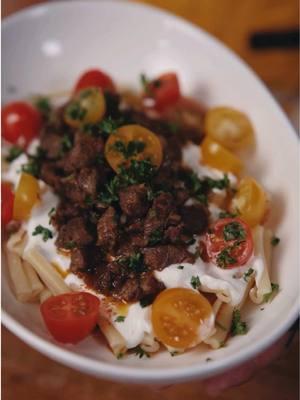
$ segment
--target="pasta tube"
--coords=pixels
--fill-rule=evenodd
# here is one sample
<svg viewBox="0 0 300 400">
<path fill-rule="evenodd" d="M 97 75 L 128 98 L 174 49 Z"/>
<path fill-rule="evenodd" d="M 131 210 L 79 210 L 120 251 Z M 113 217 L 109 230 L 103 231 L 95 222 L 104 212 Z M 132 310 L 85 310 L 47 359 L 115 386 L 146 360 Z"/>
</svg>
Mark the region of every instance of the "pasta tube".
<svg viewBox="0 0 300 400">
<path fill-rule="evenodd" d="M 44 288 L 44 286 L 39 279 L 37 274 L 34 269 L 27 261 L 23 261 L 23 268 L 26 276 L 31 287 L 32 292 L 32 296 L 35 298 Z"/>
<path fill-rule="evenodd" d="M 116 357 L 117 357 L 125 353 L 126 353 L 127 349 L 125 341 L 123 337 L 114 327 L 108 320 L 102 317 L 99 317 L 98 322 L 98 324 L 103 334 L 107 341 L 109 346 Z"/>
</svg>

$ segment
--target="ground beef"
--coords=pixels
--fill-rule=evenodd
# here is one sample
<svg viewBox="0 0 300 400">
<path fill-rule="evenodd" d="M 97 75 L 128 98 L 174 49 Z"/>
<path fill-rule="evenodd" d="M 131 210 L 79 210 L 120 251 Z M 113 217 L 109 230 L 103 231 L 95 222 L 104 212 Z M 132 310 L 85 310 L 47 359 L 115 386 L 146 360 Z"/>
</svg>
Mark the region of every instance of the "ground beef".
<svg viewBox="0 0 300 400">
<path fill-rule="evenodd" d="M 207 209 L 203 206 L 199 204 L 195 204 L 188 206 L 183 206 L 180 211 L 186 232 L 193 234 L 201 234 L 205 232 L 208 226 L 208 222 L 209 222 Z"/>
<path fill-rule="evenodd" d="M 67 249 L 74 246 L 83 246 L 92 242 L 93 241 L 93 237 L 89 232 L 86 225 L 85 220 L 81 217 L 76 217 L 71 219 L 59 229 L 59 233 L 56 242 L 57 247 L 61 248 L 65 248 Z"/>
<path fill-rule="evenodd" d="M 133 185 L 128 187 L 124 189 L 119 192 L 120 204 L 121 209 L 127 216 L 132 217 L 143 217 L 146 213 L 149 207 L 149 203 L 147 199 L 147 189 L 143 183 L 138 185 Z"/>
<path fill-rule="evenodd" d="M 118 237 L 118 227 L 116 219 L 116 213 L 113 207 L 109 207 L 104 213 L 99 220 L 97 224 L 97 238 L 98 236 L 97 243 L 98 245 L 103 247 L 108 250 L 112 250 L 116 244 Z"/>
<path fill-rule="evenodd" d="M 180 263 L 184 262 L 193 263 L 194 261 L 194 256 L 186 250 L 183 246 L 167 245 L 162 245 L 154 247 L 146 248 L 143 251 L 144 258 L 144 262 L 146 266 L 149 270 L 162 270 L 168 266 L 172 264 Z"/>
</svg>

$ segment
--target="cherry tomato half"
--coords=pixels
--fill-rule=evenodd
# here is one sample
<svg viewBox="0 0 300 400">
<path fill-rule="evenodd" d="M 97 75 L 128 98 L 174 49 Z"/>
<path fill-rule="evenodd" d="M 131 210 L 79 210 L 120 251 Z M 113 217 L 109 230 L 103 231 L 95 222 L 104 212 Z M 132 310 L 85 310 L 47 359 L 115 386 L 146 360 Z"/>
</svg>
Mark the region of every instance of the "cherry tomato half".
<svg viewBox="0 0 300 400">
<path fill-rule="evenodd" d="M 6 225 L 12 220 L 13 214 L 14 195 L 12 191 L 11 186 L 9 183 L 2 182 L 1 185 L 1 219 L 2 223 L 4 226 Z"/>
<path fill-rule="evenodd" d="M 116 89 L 115 85 L 111 77 L 102 71 L 98 69 L 92 69 L 83 73 L 80 77 L 75 86 L 74 92 L 76 93 L 77 92 L 83 89 L 90 87 L 98 87 L 102 89 L 102 90 L 106 90 L 115 91 Z"/>
<path fill-rule="evenodd" d="M 155 101 L 154 107 L 157 111 L 161 112 L 173 105 L 179 100 L 180 96 L 180 89 L 178 79 L 176 74 L 171 72 L 163 74 L 156 79 L 151 82 L 147 85 L 147 91 L 146 96 L 151 98 Z"/>
<path fill-rule="evenodd" d="M 13 102 L 6 105 L 2 108 L 2 135 L 4 139 L 11 143 L 26 147 L 34 137 L 38 136 L 41 126 L 41 117 L 38 111 L 30 105 L 24 102 Z"/>
<path fill-rule="evenodd" d="M 231 268 L 244 265 L 249 259 L 253 252 L 253 241 L 251 231 L 247 224 L 238 218 L 225 218 L 216 221 L 211 230 L 207 233 L 205 238 L 206 250 L 210 261 L 222 268 Z"/>
<path fill-rule="evenodd" d="M 231 172 L 236 175 L 239 175 L 243 168 L 243 164 L 241 160 L 223 146 L 207 137 L 203 141 L 201 147 L 202 155 L 202 159 L 203 163 L 213 168 L 215 168 L 225 172 Z"/>
<path fill-rule="evenodd" d="M 51 297 L 41 304 L 40 309 L 45 323 L 49 331 L 56 340 L 63 343 L 71 343 L 75 344 L 87 337 L 95 327 L 98 319 L 100 302 L 98 298 L 90 293 L 82 292 L 75 293 L 68 293 Z"/>
<path fill-rule="evenodd" d="M 254 132 L 250 121 L 244 113 L 229 107 L 217 107 L 211 109 L 206 113 L 205 120 L 205 131 L 210 138 L 217 141 L 226 148 L 232 150 L 236 150 L 248 147 L 254 142 Z"/>
<path fill-rule="evenodd" d="M 237 193 L 234 196 L 231 202 L 230 208 L 233 212 L 238 211 L 241 218 L 246 222 L 252 227 L 253 227 L 262 222 L 267 210 L 267 206 L 268 202 L 267 197 L 263 189 L 256 181 L 256 180 L 250 177 L 246 177 L 240 180 Z"/>
<path fill-rule="evenodd" d="M 114 134 L 110 135 L 105 146 L 105 156 L 108 162 L 113 169 L 118 172 L 121 165 L 128 164 L 132 160 L 150 160 L 153 165 L 159 167 L 162 161 L 163 154 L 160 140 L 153 132 L 139 125 L 132 124 L 134 125 L 126 125 L 119 128 L 117 130 Z"/>
<path fill-rule="evenodd" d="M 199 341 L 199 326 L 206 321 L 213 313 L 211 305 L 205 297 L 199 293 L 191 289 L 181 288 L 173 288 L 162 291 L 156 298 L 152 305 L 152 323 L 154 332 L 157 339 L 167 346 L 175 348 L 187 348 L 197 344 Z"/>
<path fill-rule="evenodd" d="M 39 185 L 37 179 L 31 175 L 26 173 L 22 173 L 15 194 L 13 209 L 13 216 L 15 220 L 25 220 L 29 218 L 32 208 L 38 199 L 39 189 Z"/>
</svg>

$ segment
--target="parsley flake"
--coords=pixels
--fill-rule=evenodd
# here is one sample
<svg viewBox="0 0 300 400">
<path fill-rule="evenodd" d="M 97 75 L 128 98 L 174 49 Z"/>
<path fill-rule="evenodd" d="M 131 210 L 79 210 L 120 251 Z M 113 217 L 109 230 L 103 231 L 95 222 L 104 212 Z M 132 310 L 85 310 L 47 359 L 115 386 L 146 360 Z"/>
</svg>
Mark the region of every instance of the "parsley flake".
<svg viewBox="0 0 300 400">
<path fill-rule="evenodd" d="M 163 233 L 161 229 L 160 228 L 156 228 L 158 229 L 153 230 L 149 236 L 149 239 L 148 244 L 151 246 L 153 246 L 159 243 L 160 243 L 163 238 Z"/>
<path fill-rule="evenodd" d="M 279 290 L 279 285 L 274 283 L 271 283 L 271 291 L 263 296 L 263 299 L 265 303 L 270 302 L 278 292 Z"/>
<path fill-rule="evenodd" d="M 139 301 L 141 307 L 144 308 L 150 305 L 152 302 L 153 301 L 152 296 L 147 296 L 143 298 Z"/>
<path fill-rule="evenodd" d="M 143 262 L 143 254 L 138 252 L 134 253 L 128 257 L 122 257 L 118 260 L 118 264 L 119 263 L 126 266 L 131 270 L 135 272 L 142 272 L 146 270 L 146 268 Z"/>
<path fill-rule="evenodd" d="M 48 239 L 52 239 L 53 238 L 53 234 L 52 231 L 47 228 L 43 227 L 42 225 L 38 225 L 35 229 L 32 234 L 34 236 L 41 234 L 42 236 L 43 241 L 45 241 L 45 243 Z"/>
<path fill-rule="evenodd" d="M 233 315 L 231 329 L 231 333 L 233 336 L 238 335 L 243 335 L 247 333 L 248 331 L 247 324 L 241 320 L 241 315 L 240 310 L 236 309 L 233 311 Z"/>
<path fill-rule="evenodd" d="M 244 281 L 249 282 L 251 276 L 254 272 L 254 269 L 250 267 L 247 271 L 247 272 L 244 273 L 243 276 Z"/>
<path fill-rule="evenodd" d="M 184 266 L 183 265 L 179 265 L 177 268 L 177 269 L 182 270 L 184 269 Z"/>
<path fill-rule="evenodd" d="M 48 117 L 52 110 L 52 106 L 49 98 L 45 96 L 38 96 L 34 101 L 34 105 L 38 110 L 44 117 Z"/>
<path fill-rule="evenodd" d="M 275 236 L 274 235 L 271 239 L 271 245 L 274 247 L 278 245 L 280 241 L 280 238 L 279 238 Z"/>
<path fill-rule="evenodd" d="M 23 152 L 23 149 L 17 146 L 12 146 L 9 150 L 9 152 L 5 159 L 7 162 L 11 162 L 18 158 Z"/>
<path fill-rule="evenodd" d="M 146 146 L 144 142 L 139 140 L 133 140 L 128 142 L 127 144 L 120 140 L 117 140 L 111 147 L 111 149 L 118 152 L 122 154 L 126 160 L 140 153 L 144 150 Z"/>
<path fill-rule="evenodd" d="M 194 289 L 198 289 L 201 285 L 201 283 L 199 277 L 200 276 L 192 276 L 191 281 L 190 280 L 191 285 Z"/>
<path fill-rule="evenodd" d="M 246 236 L 246 234 L 245 230 L 239 222 L 235 221 L 233 222 L 231 222 L 225 225 L 223 229 L 223 236 L 226 241 L 235 240 L 244 240 Z"/>
<path fill-rule="evenodd" d="M 126 317 L 124 316 L 119 315 L 115 320 L 115 322 L 121 323 L 119 322 L 124 322 Z"/>
<path fill-rule="evenodd" d="M 144 350 L 143 350 L 141 346 L 136 346 L 134 349 L 134 351 L 135 355 L 139 357 L 140 359 L 144 357 L 145 356 L 146 358 L 150 358 L 150 355 Z"/>
</svg>

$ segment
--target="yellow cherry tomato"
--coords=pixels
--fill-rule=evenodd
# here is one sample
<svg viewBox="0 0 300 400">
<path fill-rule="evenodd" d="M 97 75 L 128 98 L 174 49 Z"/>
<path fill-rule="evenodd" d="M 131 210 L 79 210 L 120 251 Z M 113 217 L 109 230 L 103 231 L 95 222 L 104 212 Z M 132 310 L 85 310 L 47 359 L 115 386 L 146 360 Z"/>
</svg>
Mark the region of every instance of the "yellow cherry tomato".
<svg viewBox="0 0 300 400">
<path fill-rule="evenodd" d="M 64 113 L 64 118 L 66 123 L 71 126 L 76 128 L 80 126 L 85 123 L 96 123 L 102 119 L 105 113 L 106 109 L 105 99 L 103 94 L 100 88 L 92 87 L 81 90 L 76 94 L 67 106 Z"/>
<path fill-rule="evenodd" d="M 201 147 L 202 155 L 202 159 L 203 163 L 213 168 L 215 168 L 225 172 L 231 172 L 236 175 L 239 175 L 243 168 L 243 164 L 241 160 L 228 150 L 218 143 L 214 141 L 207 136 L 203 141 Z"/>
<path fill-rule="evenodd" d="M 157 167 L 161 165 L 163 155 L 162 146 L 158 136 L 149 130 L 139 125 L 126 125 L 121 127 L 114 133 L 109 136 L 105 146 L 105 156 L 107 161 L 114 170 L 118 172 L 121 165 L 129 165 L 131 160 L 148 160 Z"/>
<path fill-rule="evenodd" d="M 199 340 L 198 337 L 200 325 L 206 321 L 213 313 L 211 305 L 205 297 L 193 290 L 184 288 L 173 288 L 162 291 L 156 298 L 152 306 L 152 323 L 155 335 L 157 339 L 167 346 L 175 348 L 187 348 L 197 344 Z"/>
<path fill-rule="evenodd" d="M 239 212 L 239 217 L 252 227 L 253 227 L 262 222 L 267 210 L 267 197 L 264 191 L 260 185 L 256 181 L 256 180 L 250 177 L 245 177 L 240 181 L 237 192 L 234 196 L 231 202 L 230 208 L 232 212 Z"/>
<path fill-rule="evenodd" d="M 207 135 L 211 138 L 230 150 L 236 150 L 245 148 L 251 145 L 254 141 L 254 132 L 250 121 L 244 113 L 229 107 L 217 107 L 208 111 L 205 117 L 204 128 Z"/>
<path fill-rule="evenodd" d="M 29 218 L 32 208 L 38 199 L 39 187 L 37 179 L 30 175 L 26 173 L 22 173 L 18 186 L 16 190 L 15 195 L 13 210 L 13 219 L 18 220 L 25 220 Z"/>
</svg>

